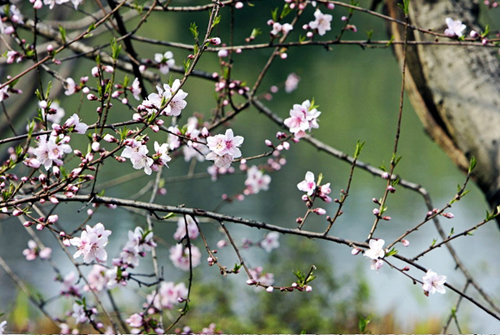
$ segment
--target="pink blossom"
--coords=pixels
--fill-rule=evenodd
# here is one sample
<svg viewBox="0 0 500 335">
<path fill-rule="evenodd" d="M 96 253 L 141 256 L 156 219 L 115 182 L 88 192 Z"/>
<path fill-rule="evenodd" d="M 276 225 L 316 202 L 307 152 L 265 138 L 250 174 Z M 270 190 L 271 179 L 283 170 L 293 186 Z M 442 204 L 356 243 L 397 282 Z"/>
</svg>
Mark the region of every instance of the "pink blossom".
<svg viewBox="0 0 500 335">
<path fill-rule="evenodd" d="M 290 93 L 295 90 L 297 89 L 299 81 L 300 81 L 300 77 L 295 74 L 296 73 L 292 73 L 290 74 L 289 74 L 285 82 L 285 91 L 286 93 Z"/>
<path fill-rule="evenodd" d="M 445 293 L 445 290 L 444 285 L 446 281 L 446 276 L 442 275 L 438 275 L 438 274 L 429 269 L 426 274 L 426 275 L 422 277 L 423 284 L 422 287 L 425 292 L 433 294 L 436 292 L 443 294 Z"/>
<path fill-rule="evenodd" d="M 220 45 L 222 43 L 220 38 L 218 37 L 215 37 L 211 38 L 208 40 L 210 44 L 211 43 L 213 45 Z"/>
<path fill-rule="evenodd" d="M 254 165 L 247 170 L 247 179 L 245 180 L 245 184 L 247 188 L 249 194 L 257 194 L 260 190 L 267 191 L 272 178 L 268 175 L 264 175 L 262 171 L 258 167 Z"/>
<path fill-rule="evenodd" d="M 180 283 L 176 284 L 173 282 L 162 282 L 158 291 L 154 291 L 146 297 L 147 303 L 145 307 L 152 304 L 157 310 L 168 309 L 173 309 L 174 305 L 178 304 L 180 300 L 181 301 L 187 299 L 188 291 L 184 283 Z"/>
<path fill-rule="evenodd" d="M 89 320 L 82 305 L 75 302 L 73 305 L 73 312 L 71 315 L 74 319 L 75 317 L 75 323 L 85 323 Z"/>
<path fill-rule="evenodd" d="M 259 283 L 262 285 L 266 286 L 270 286 L 274 284 L 274 275 L 271 273 L 264 273 L 262 267 L 259 266 L 257 267 L 249 270 L 252 280 L 251 279 L 252 284 Z M 259 286 L 258 286 L 254 289 L 258 290 L 262 290 L 263 288 Z"/>
<path fill-rule="evenodd" d="M 171 87 L 165 84 L 165 90 L 169 89 L 172 95 L 175 94 L 164 111 L 165 114 L 169 116 L 176 116 L 180 115 L 181 111 L 186 107 L 187 103 L 184 99 L 187 97 L 188 93 L 184 92 L 180 87 L 180 80 L 176 79 L 173 83 Z"/>
<path fill-rule="evenodd" d="M 186 221 L 187 223 L 187 233 L 190 240 L 193 240 L 197 238 L 199 234 L 199 231 L 197 226 L 195 222 L 191 216 L 184 216 L 179 218 L 178 223 L 178 227 L 176 231 L 173 236 L 175 240 L 179 240 L 183 239 L 186 235 Z"/>
<path fill-rule="evenodd" d="M 444 32 L 445 35 L 452 37 L 456 36 L 458 37 L 462 37 L 463 33 L 463 32 L 466 28 L 466 25 L 464 24 L 459 20 L 452 20 L 454 19 L 448 17 L 445 21 L 448 27 Z"/>
<path fill-rule="evenodd" d="M 385 255 L 385 249 L 384 251 L 383 246 L 386 242 L 382 239 L 370 239 L 369 244 L 370 249 L 369 249 L 364 252 L 364 256 L 365 256 L 373 260 L 380 259 L 378 258 L 383 258 Z"/>
<path fill-rule="evenodd" d="M 325 35 L 327 30 L 328 31 L 332 29 L 331 28 L 332 15 L 328 14 L 324 14 L 318 9 L 317 8 L 314 14 L 315 18 L 315 20 L 309 23 L 309 27 L 312 29 L 316 29 L 318 30 L 318 34 L 321 36 Z"/>
<path fill-rule="evenodd" d="M 64 296 L 70 296 L 79 297 L 81 296 L 80 289 L 76 286 L 75 285 L 78 281 L 76 275 L 74 271 L 72 271 L 66 275 L 63 279 L 62 283 L 63 287 L 60 294 Z"/>
<path fill-rule="evenodd" d="M 65 110 L 61 107 L 60 106 L 58 102 L 54 101 L 53 101 L 50 106 L 49 110 L 47 111 L 46 112 L 46 108 L 47 107 L 43 108 L 40 106 L 42 113 L 42 117 L 46 118 L 47 120 L 56 124 L 59 124 L 62 118 L 65 114 Z"/>
<path fill-rule="evenodd" d="M 154 164 L 154 160 L 146 154 L 150 151 L 148 151 L 147 147 L 140 142 L 136 140 L 132 140 L 130 144 L 124 149 L 121 155 L 123 157 L 128 158 L 131 160 L 134 169 L 143 169 L 146 174 L 150 175 L 152 172 L 151 166 Z"/>
<path fill-rule="evenodd" d="M 291 130 L 289 131 L 295 134 L 295 138 L 300 138 L 305 136 L 305 131 L 314 128 L 318 128 L 319 126 L 317 122 L 317 119 L 321 113 L 316 108 L 312 108 L 311 102 L 307 100 L 300 105 L 295 103 L 290 111 L 290 117 L 284 120 L 284 124 Z"/>
<path fill-rule="evenodd" d="M 159 53 L 156 53 L 154 57 L 156 63 L 160 64 L 159 65 L 160 72 L 163 74 L 167 74 L 172 67 L 175 66 L 175 60 L 172 58 L 174 57 L 172 51 L 168 51 L 163 54 Z"/>
<path fill-rule="evenodd" d="M 131 88 L 130 88 L 133 95 L 136 100 L 140 100 L 140 95 L 142 91 L 142 88 L 140 87 L 140 83 L 138 78 L 135 78 L 132 84 Z"/>
<path fill-rule="evenodd" d="M 283 25 L 278 22 L 274 22 L 273 24 L 273 28 L 270 33 L 271 35 L 275 36 L 279 34 L 281 32 L 286 35 L 289 31 L 293 30 L 293 26 L 291 24 L 287 23 L 283 24 Z"/>
<path fill-rule="evenodd" d="M 108 242 L 108 237 L 112 232 L 109 230 L 105 230 L 103 223 L 97 223 L 93 228 L 87 225 L 85 230 L 81 232 L 81 237 L 75 237 L 70 241 L 72 245 L 77 247 L 77 250 L 73 256 L 75 259 L 81 256 L 83 256 L 85 264 L 93 261 L 104 262 L 107 260 L 107 253 L 104 248 Z"/>
<path fill-rule="evenodd" d="M 88 128 L 88 125 L 82 122 L 81 123 L 79 117 L 77 114 L 73 114 L 69 119 L 68 118 L 64 124 L 65 129 L 66 128 L 73 128 L 73 131 L 80 134 L 85 134 Z"/>
<path fill-rule="evenodd" d="M 65 82 L 65 89 L 66 87 L 65 95 L 69 95 L 67 96 L 74 94 L 76 91 L 76 85 L 75 81 L 71 78 L 67 78 Z"/>
<path fill-rule="evenodd" d="M 201 263 L 201 254 L 199 250 L 196 246 L 192 245 L 189 247 L 184 248 L 183 244 L 177 244 L 170 248 L 170 258 L 174 265 L 176 267 L 184 271 L 189 271 L 190 267 L 190 257 L 191 259 L 191 267 L 193 268 L 197 266 Z M 190 249 L 191 251 L 191 258 L 190 255 Z"/>
<path fill-rule="evenodd" d="M 260 246 L 268 253 L 275 249 L 279 248 L 279 240 L 278 242 L 279 237 L 279 233 L 277 232 L 269 232 L 260 243 Z"/>
<path fill-rule="evenodd" d="M 58 166 L 62 165 L 64 163 L 61 159 L 64 153 L 68 153 L 72 151 L 71 147 L 67 144 L 64 144 L 59 138 L 54 136 L 50 136 L 47 142 L 47 135 L 41 135 L 39 139 L 38 147 L 32 151 L 36 156 L 36 158 L 40 164 L 43 164 L 47 170 L 54 164 Z"/>
<path fill-rule="evenodd" d="M 207 146 L 211 151 L 206 157 L 207 160 L 214 160 L 214 164 L 218 167 L 228 168 L 235 157 L 236 158 L 241 157 L 241 152 L 238 147 L 243 143 L 244 139 L 242 136 L 234 136 L 232 129 L 227 129 L 224 135 L 220 134 L 213 136 L 209 136 L 207 139 Z"/>
<path fill-rule="evenodd" d="M 84 290 L 87 291 L 93 290 L 99 292 L 106 288 L 108 283 L 109 279 L 106 275 L 107 268 L 101 265 L 97 264 L 92 267 L 91 272 L 87 276 L 88 285 L 84 286 Z"/>
<path fill-rule="evenodd" d="M 23 255 L 25 256 L 27 261 L 35 260 L 38 255 L 39 255 L 39 251 L 40 251 L 35 241 L 31 240 L 29 240 L 28 243 L 28 249 L 24 249 L 23 251 Z"/>
<path fill-rule="evenodd" d="M 159 145 L 159 143 L 155 141 L 154 145 L 155 153 L 154 158 L 158 159 L 162 166 L 163 165 L 168 167 L 167 163 L 172 160 L 171 159 L 171 158 L 168 154 L 168 144 L 166 143 Z"/>
<path fill-rule="evenodd" d="M 141 314 L 135 313 L 125 320 L 131 327 L 136 328 L 140 328 L 143 326 L 144 320 L 143 322 L 143 317 Z M 132 333 L 136 333 L 133 331 L 132 329 Z"/>
<path fill-rule="evenodd" d="M 297 188 L 301 191 L 306 192 L 309 196 L 313 195 L 314 192 L 316 188 L 315 178 L 313 173 L 309 171 L 308 171 L 305 176 L 305 180 L 301 181 L 298 185 L 297 183 Z"/>
</svg>

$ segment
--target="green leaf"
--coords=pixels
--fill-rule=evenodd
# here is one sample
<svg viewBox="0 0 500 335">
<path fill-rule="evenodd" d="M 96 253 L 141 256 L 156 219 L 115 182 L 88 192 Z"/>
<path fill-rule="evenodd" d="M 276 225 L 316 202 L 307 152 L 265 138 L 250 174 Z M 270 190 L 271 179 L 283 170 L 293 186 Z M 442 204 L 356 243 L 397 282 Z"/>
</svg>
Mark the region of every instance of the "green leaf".
<svg viewBox="0 0 500 335">
<path fill-rule="evenodd" d="M 470 163 L 468 170 L 469 175 L 476 166 L 477 162 L 475 157 L 473 156 L 472 155 L 470 162 Z"/>
<path fill-rule="evenodd" d="M 395 37 L 393 34 L 390 39 L 387 43 L 386 46 L 388 47 L 392 45 L 395 39 Z"/>
<path fill-rule="evenodd" d="M 213 28 L 218 24 L 219 24 L 221 20 L 221 16 L 220 15 L 215 17 L 211 27 Z"/>
<path fill-rule="evenodd" d="M 280 18 L 281 19 L 285 18 L 291 11 L 292 13 L 292 10 L 287 2 L 284 6 L 281 13 Z"/>
<path fill-rule="evenodd" d="M 484 32 L 480 35 L 483 37 L 486 37 L 489 33 L 489 25 L 486 25 Z"/>
<path fill-rule="evenodd" d="M 279 21 L 278 20 L 278 8 L 275 8 L 275 9 L 271 11 L 272 19 L 275 22 Z"/>
<path fill-rule="evenodd" d="M 394 255 L 398 253 L 398 250 L 397 250 L 393 247 L 391 250 L 386 253 L 385 257 L 389 257 Z"/>
<path fill-rule="evenodd" d="M 117 44 L 117 42 L 115 38 L 112 38 L 110 44 L 112 51 L 112 57 L 114 60 L 118 59 L 118 57 L 121 51 L 121 45 Z"/>
<path fill-rule="evenodd" d="M 436 244 L 437 240 L 438 239 L 433 239 L 431 246 L 434 246 Z"/>
<path fill-rule="evenodd" d="M 374 31 L 375 30 L 368 30 L 370 31 L 366 31 L 367 37 L 367 41 L 370 41 L 373 35 Z"/>
<path fill-rule="evenodd" d="M 448 238 L 452 236 L 454 233 L 454 227 L 452 227 L 448 236 Z"/>
<path fill-rule="evenodd" d="M 197 41 L 198 41 L 199 36 L 198 29 L 197 25 L 194 22 L 190 24 L 190 30 L 196 42 Z"/>
<path fill-rule="evenodd" d="M 164 216 L 163 217 L 164 220 L 166 220 L 176 216 L 176 214 L 172 212 L 170 212 Z"/>
<path fill-rule="evenodd" d="M 321 172 L 318 177 L 317 185 L 321 185 L 321 183 L 323 179 L 323 175 Z"/>
<path fill-rule="evenodd" d="M 356 160 L 359 156 L 365 143 L 365 141 L 361 142 L 358 139 L 356 146 L 355 153 L 354 152 L 354 157 Z"/>
<path fill-rule="evenodd" d="M 364 333 L 366 330 L 367 325 L 371 322 L 371 317 L 369 317 L 365 318 L 361 317 L 358 323 L 358 325 L 360 333 Z"/>
<path fill-rule="evenodd" d="M 399 3 L 398 5 L 404 12 L 405 16 L 408 16 L 409 12 L 409 4 L 410 0 L 403 0 L 403 4 Z"/>
<path fill-rule="evenodd" d="M 260 28 L 254 28 L 251 33 L 250 37 L 252 38 L 256 38 L 258 35 L 262 34 L 262 32 Z"/>
<path fill-rule="evenodd" d="M 190 59 L 186 59 L 183 61 L 183 65 L 185 73 L 187 73 L 189 69 L 191 62 L 191 60 Z"/>
<path fill-rule="evenodd" d="M 90 32 L 94 30 L 95 28 L 96 30 L 95 22 L 92 22 L 88 28 L 87 27 L 87 32 Z"/>
<path fill-rule="evenodd" d="M 64 45 L 66 42 L 66 31 L 64 27 L 59 24 L 59 31 Z"/>
</svg>

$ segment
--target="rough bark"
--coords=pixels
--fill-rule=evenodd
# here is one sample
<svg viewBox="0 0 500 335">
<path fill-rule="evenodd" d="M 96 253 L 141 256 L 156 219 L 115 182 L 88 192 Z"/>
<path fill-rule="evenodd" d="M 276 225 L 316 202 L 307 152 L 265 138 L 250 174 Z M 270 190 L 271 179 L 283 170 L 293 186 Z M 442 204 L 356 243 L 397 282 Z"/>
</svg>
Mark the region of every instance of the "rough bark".
<svg viewBox="0 0 500 335">
<path fill-rule="evenodd" d="M 406 88 L 409 98 L 430 137 L 443 149 L 460 169 L 466 171 L 473 155 L 477 161 L 477 167 L 474 171 L 473 178 L 484 193 L 491 206 L 497 206 L 500 202 L 500 64 L 497 48 L 429 45 L 409 46 L 407 61 L 408 71 Z M 410 23 L 418 27 L 442 33 L 446 28 L 445 19 L 449 17 L 461 20 L 467 27 L 467 32 L 473 29 L 479 32 L 483 30 L 478 23 L 478 7 L 476 1 L 468 0 L 411 0 L 409 15 Z M 397 5 L 397 0 L 385 0 L 387 11 L 391 16 L 404 21 L 402 10 Z M 408 30 L 410 39 L 418 41 L 434 41 L 435 37 L 416 31 Z M 398 41 L 403 39 L 404 27 L 392 22 L 389 29 Z M 402 59 L 402 46 L 394 46 L 395 53 L 401 65 Z"/>
</svg>

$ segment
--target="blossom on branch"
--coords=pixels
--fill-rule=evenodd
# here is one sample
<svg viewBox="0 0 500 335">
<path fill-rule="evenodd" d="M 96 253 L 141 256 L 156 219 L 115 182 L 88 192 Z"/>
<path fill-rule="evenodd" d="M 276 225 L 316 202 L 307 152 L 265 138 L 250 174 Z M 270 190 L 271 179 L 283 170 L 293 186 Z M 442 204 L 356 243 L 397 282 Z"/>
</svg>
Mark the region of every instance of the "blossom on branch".
<svg viewBox="0 0 500 335">
<path fill-rule="evenodd" d="M 61 159 L 65 153 L 70 153 L 72 150 L 69 145 L 64 143 L 62 137 L 50 136 L 47 141 L 47 135 L 41 135 L 39 138 L 38 147 L 33 150 L 33 154 L 36 156 L 36 160 L 41 164 L 45 166 L 46 170 L 47 170 L 54 165 L 56 166 L 60 166 L 64 163 Z"/>
<path fill-rule="evenodd" d="M 86 226 L 85 230 L 82 231 L 81 237 L 75 237 L 69 242 L 78 249 L 73 256 L 75 259 L 81 256 L 83 256 L 85 263 L 91 263 L 92 261 L 103 262 L 107 261 L 107 253 L 104 248 L 108 243 L 108 237 L 112 232 L 109 230 L 105 230 L 103 223 L 97 223 L 94 227 Z"/>
<path fill-rule="evenodd" d="M 275 249 L 279 248 L 279 240 L 278 242 L 279 237 L 279 233 L 277 232 L 269 232 L 260 243 L 260 246 L 268 253 Z"/>
<path fill-rule="evenodd" d="M 447 19 L 446 17 L 446 23 L 448 27 L 444 32 L 444 34 L 450 37 L 455 37 L 453 36 L 461 37 L 463 36 L 463 32 L 466 28 L 466 25 L 464 24 L 459 20 L 453 20 L 453 19 L 448 17 Z"/>
<path fill-rule="evenodd" d="M 247 174 L 247 178 L 245 181 L 246 188 L 244 192 L 245 195 L 252 194 L 257 194 L 260 190 L 264 190 L 264 191 L 268 190 L 271 179 L 270 175 L 265 175 L 258 167 L 254 165 L 248 169 Z"/>
<path fill-rule="evenodd" d="M 305 176 L 305 180 L 301 181 L 297 186 L 299 190 L 307 193 L 307 195 L 312 196 L 316 189 L 316 185 L 315 178 L 314 174 L 312 172 L 308 171 Z"/>
<path fill-rule="evenodd" d="M 230 165 L 234 158 L 238 158 L 242 155 L 240 150 L 238 147 L 243 143 L 244 139 L 242 136 L 234 136 L 232 129 L 227 129 L 225 135 L 220 134 L 213 136 L 209 136 L 207 139 L 207 145 L 211 152 L 207 154 L 206 159 L 214 161 L 214 165 L 220 168 L 229 168 Z"/>
<path fill-rule="evenodd" d="M 382 239 L 370 239 L 369 244 L 370 249 L 364 251 L 364 255 L 372 260 L 371 265 L 371 269 L 374 270 L 378 270 L 383 264 L 382 258 L 384 257 L 386 252 L 385 251 L 383 247 L 384 243 L 386 242 Z"/>
<path fill-rule="evenodd" d="M 290 111 L 290 117 L 284 120 L 284 124 L 289 128 L 290 132 L 294 134 L 297 139 L 301 138 L 305 136 L 305 131 L 310 130 L 314 128 L 319 128 L 318 124 L 317 119 L 321 113 L 316 108 L 308 99 L 301 104 L 294 104 L 292 109 Z"/>
<path fill-rule="evenodd" d="M 123 151 L 121 155 L 123 157 L 128 158 L 131 160 L 134 169 L 143 169 L 146 174 L 150 175 L 152 172 L 151 166 L 153 165 L 154 161 L 152 158 L 147 155 L 149 151 L 146 145 L 143 145 L 141 141 L 135 140 L 131 140 Z"/>
<path fill-rule="evenodd" d="M 196 239 L 198 237 L 199 233 L 198 227 L 197 227 L 196 223 L 191 216 L 187 215 L 186 216 L 180 217 L 178 221 L 178 227 L 176 231 L 173 236 L 175 240 L 181 240 L 186 237 L 186 235 L 192 240 Z M 187 233 L 186 230 L 186 225 L 187 227 Z"/>
<path fill-rule="evenodd" d="M 314 14 L 316 20 L 312 21 L 308 24 L 311 29 L 317 29 L 319 35 L 321 36 L 325 35 L 327 30 L 328 31 L 332 29 L 331 28 L 332 15 L 328 14 L 324 14 L 318 9 L 317 8 Z"/>
<path fill-rule="evenodd" d="M 177 304 L 181 301 L 187 299 L 188 291 L 184 283 L 180 283 L 176 284 L 173 282 L 168 282 L 162 281 L 160 287 L 158 291 L 154 291 L 150 294 L 148 294 L 146 299 L 147 303 L 144 304 L 144 307 L 154 307 L 154 309 L 147 310 L 149 314 L 153 314 L 157 311 L 154 310 L 172 309 Z"/>
<path fill-rule="evenodd" d="M 168 51 L 163 54 L 159 53 L 156 53 L 154 57 L 155 62 L 158 63 L 160 72 L 163 74 L 168 74 L 169 71 L 171 67 L 175 66 L 175 61 L 173 58 L 173 53 L 170 51 Z"/>
<path fill-rule="evenodd" d="M 291 24 L 287 23 L 283 24 L 283 25 L 278 22 L 274 22 L 273 24 L 273 28 L 270 33 L 271 35 L 275 36 L 279 34 L 281 31 L 284 35 L 288 34 L 289 31 L 293 30 L 293 26 Z"/>
<path fill-rule="evenodd" d="M 192 268 L 197 267 L 201 262 L 201 254 L 197 246 L 192 245 L 189 247 L 185 247 L 181 244 L 177 244 L 170 248 L 170 258 L 174 266 L 184 271 L 190 271 L 190 262 L 192 262 L 191 265 Z"/>
<path fill-rule="evenodd" d="M 426 295 L 430 294 L 429 293 L 433 294 L 436 292 L 443 294 L 445 293 L 445 290 L 444 285 L 446 281 L 446 276 L 442 275 L 438 275 L 438 274 L 429 269 L 426 274 L 426 275 L 422 277 L 423 284 L 422 287 Z"/>
</svg>

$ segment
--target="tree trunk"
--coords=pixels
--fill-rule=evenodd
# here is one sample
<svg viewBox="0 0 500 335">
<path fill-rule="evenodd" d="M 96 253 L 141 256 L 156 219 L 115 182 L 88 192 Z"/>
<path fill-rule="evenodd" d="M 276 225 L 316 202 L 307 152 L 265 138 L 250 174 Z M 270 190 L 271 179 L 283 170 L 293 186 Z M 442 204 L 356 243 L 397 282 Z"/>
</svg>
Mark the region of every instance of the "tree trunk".
<svg viewBox="0 0 500 335">
<path fill-rule="evenodd" d="M 500 205 L 500 66 L 497 48 L 429 45 L 408 46 L 406 88 L 410 100 L 429 135 L 449 156 L 461 170 L 467 171 L 470 159 L 473 155 L 477 161 L 477 166 L 473 173 L 473 178 L 485 195 L 488 202 L 492 207 Z M 411 0 L 410 4 L 409 17 L 410 23 L 420 28 L 442 33 L 446 28 L 445 19 L 449 17 L 455 20 L 461 20 L 467 27 L 465 34 L 473 30 L 479 32 L 483 30 L 478 23 L 478 7 L 475 0 Z M 384 0 L 389 16 L 404 21 L 404 15 L 396 0 Z M 408 29 L 408 39 L 418 41 L 436 41 L 436 37 L 414 30 Z M 404 25 L 390 23 L 390 33 L 398 40 L 404 40 Z M 403 48 L 400 44 L 393 47 L 398 61 L 402 62 Z M 449 39 L 441 37 L 440 42 Z"/>
</svg>

